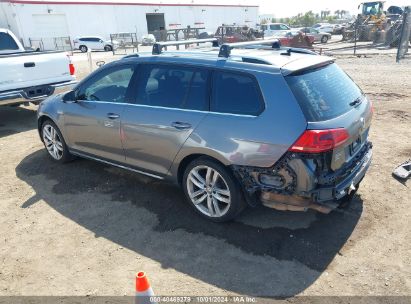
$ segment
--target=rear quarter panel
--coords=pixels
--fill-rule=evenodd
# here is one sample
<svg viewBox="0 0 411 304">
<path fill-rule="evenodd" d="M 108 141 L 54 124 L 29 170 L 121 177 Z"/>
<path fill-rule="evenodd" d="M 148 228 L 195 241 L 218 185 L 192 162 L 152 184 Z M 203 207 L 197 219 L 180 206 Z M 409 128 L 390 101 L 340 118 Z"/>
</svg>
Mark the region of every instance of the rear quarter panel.
<svg viewBox="0 0 411 304">
<path fill-rule="evenodd" d="M 265 109 L 258 117 L 240 115 L 224 114 L 210 112 L 193 132 L 177 155 L 170 173 L 175 176 L 179 164 L 184 158 L 192 154 L 203 154 L 214 158 L 226 165 L 241 165 L 261 167 L 270 167 L 281 158 L 288 149 L 306 129 L 307 122 L 298 104 L 281 74 L 274 74 L 263 72 L 253 73 L 259 84 L 265 103 Z"/>
</svg>

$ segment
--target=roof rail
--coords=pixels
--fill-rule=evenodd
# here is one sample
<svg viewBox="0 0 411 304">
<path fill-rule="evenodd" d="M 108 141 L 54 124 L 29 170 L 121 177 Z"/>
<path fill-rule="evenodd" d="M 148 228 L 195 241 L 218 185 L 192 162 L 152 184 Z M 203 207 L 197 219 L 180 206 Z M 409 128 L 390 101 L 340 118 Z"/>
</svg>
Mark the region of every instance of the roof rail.
<svg viewBox="0 0 411 304">
<path fill-rule="evenodd" d="M 215 38 L 210 38 L 206 39 L 194 39 L 190 40 L 174 41 L 161 42 L 157 42 L 153 45 L 152 54 L 155 55 L 160 55 L 162 51 L 163 47 L 172 46 L 187 45 L 192 44 L 196 44 L 212 42 L 213 46 L 214 47 L 218 47 L 218 40 Z"/>
<path fill-rule="evenodd" d="M 270 45 L 274 49 L 278 49 L 282 46 L 281 45 L 280 41 L 277 39 L 273 39 L 269 40 L 260 40 L 244 42 L 234 43 L 226 43 L 222 45 L 221 45 L 218 57 L 222 57 L 226 58 L 230 57 L 231 51 L 232 49 L 237 48 L 242 48 L 250 46 L 255 46 Z"/>
</svg>

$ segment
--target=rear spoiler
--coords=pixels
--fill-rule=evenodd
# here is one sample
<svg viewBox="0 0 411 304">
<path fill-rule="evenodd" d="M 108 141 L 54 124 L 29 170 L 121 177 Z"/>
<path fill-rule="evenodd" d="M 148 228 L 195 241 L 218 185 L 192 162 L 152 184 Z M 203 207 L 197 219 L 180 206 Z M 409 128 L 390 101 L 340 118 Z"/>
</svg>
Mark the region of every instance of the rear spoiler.
<svg viewBox="0 0 411 304">
<path fill-rule="evenodd" d="M 285 76 L 302 74 L 311 70 L 320 68 L 326 66 L 335 62 L 334 58 L 323 56 L 305 56 L 292 61 L 284 65 L 281 69 L 282 74 Z"/>
</svg>

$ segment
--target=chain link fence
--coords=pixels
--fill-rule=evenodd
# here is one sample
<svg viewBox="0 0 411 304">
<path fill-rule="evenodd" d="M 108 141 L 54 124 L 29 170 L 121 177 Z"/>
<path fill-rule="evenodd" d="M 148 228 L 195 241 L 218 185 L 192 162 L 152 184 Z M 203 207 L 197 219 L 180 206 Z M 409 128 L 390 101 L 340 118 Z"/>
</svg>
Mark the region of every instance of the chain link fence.
<svg viewBox="0 0 411 304">
<path fill-rule="evenodd" d="M 29 47 L 37 51 L 49 51 L 53 50 L 60 51 L 65 51 L 71 54 L 72 56 L 73 52 L 73 46 L 71 40 L 72 39 L 68 36 L 66 37 L 62 37 L 40 38 L 29 38 Z"/>
<path fill-rule="evenodd" d="M 411 6 L 409 6 L 405 8 L 403 18 L 401 33 L 400 41 L 399 42 L 396 60 L 398 62 L 405 57 L 405 56 L 408 52 L 411 35 Z"/>
<path fill-rule="evenodd" d="M 112 51 L 114 56 L 115 55 L 126 55 L 132 53 L 138 52 L 139 51 L 138 46 L 139 43 L 137 38 L 137 34 L 135 33 L 112 33 L 114 34 L 110 34 L 110 39 L 113 46 Z"/>
</svg>

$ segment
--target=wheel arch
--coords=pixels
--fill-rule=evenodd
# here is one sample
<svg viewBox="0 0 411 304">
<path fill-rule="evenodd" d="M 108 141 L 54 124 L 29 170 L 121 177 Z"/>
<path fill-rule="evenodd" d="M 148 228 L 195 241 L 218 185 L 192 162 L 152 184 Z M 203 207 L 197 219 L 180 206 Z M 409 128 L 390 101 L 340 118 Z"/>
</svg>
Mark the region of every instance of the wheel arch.
<svg viewBox="0 0 411 304">
<path fill-rule="evenodd" d="M 41 132 L 41 128 L 43 124 L 46 120 L 50 120 L 51 121 L 55 124 L 57 125 L 56 121 L 55 121 L 49 116 L 45 114 L 43 114 L 37 119 L 38 125 L 38 132 L 40 136 L 40 137 L 42 141 Z"/>
<path fill-rule="evenodd" d="M 187 155 L 181 159 L 178 163 L 178 164 L 175 169 L 175 174 L 177 182 L 181 186 L 185 170 L 190 163 L 197 159 L 201 158 L 205 158 L 218 163 L 225 167 L 229 170 L 231 171 L 231 168 L 230 168 L 228 163 L 222 161 L 218 158 L 202 153 L 193 153 L 195 154 L 191 154 Z"/>
</svg>

